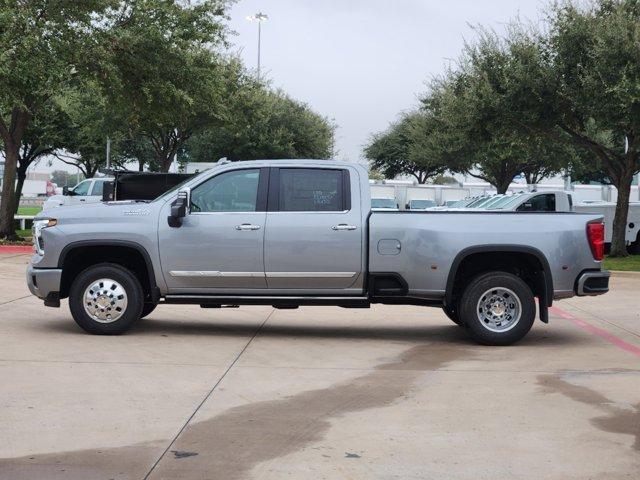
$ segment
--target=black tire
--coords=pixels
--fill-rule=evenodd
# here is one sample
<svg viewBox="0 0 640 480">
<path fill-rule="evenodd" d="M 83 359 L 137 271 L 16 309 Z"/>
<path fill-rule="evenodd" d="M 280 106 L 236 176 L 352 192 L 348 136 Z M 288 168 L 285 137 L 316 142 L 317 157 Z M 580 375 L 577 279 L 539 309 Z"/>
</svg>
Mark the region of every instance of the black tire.
<svg viewBox="0 0 640 480">
<path fill-rule="evenodd" d="M 467 286 L 459 303 L 460 309 L 460 317 L 464 322 L 473 338 L 480 343 L 487 345 L 510 345 L 522 339 L 530 330 L 535 319 L 536 309 L 534 296 L 529 286 L 520 278 L 512 274 L 498 271 L 482 274 L 474 278 Z M 481 299 L 485 299 L 489 303 L 493 299 L 497 299 L 497 312 L 501 311 L 502 306 L 499 302 L 504 302 L 506 313 L 491 317 L 493 309 L 489 310 L 484 306 L 479 304 Z M 518 307 L 520 313 L 511 317 Z M 510 318 L 517 318 L 513 323 Z M 502 328 L 506 329 L 501 331 L 494 331 Z M 491 289 L 497 289 L 491 293 Z M 515 299 L 511 294 L 515 295 Z"/>
<path fill-rule="evenodd" d="M 103 263 L 87 268 L 78 275 L 71 286 L 69 296 L 69 305 L 72 316 L 78 325 L 88 333 L 104 335 L 115 335 L 125 333 L 136 321 L 140 319 L 144 304 L 144 296 L 140 282 L 133 273 L 120 265 L 108 263 Z M 85 307 L 85 293 L 93 283 L 103 279 L 108 280 L 107 285 L 116 283 L 120 286 L 113 291 L 124 293 L 123 297 L 126 304 L 119 312 L 113 310 L 113 314 L 119 317 L 114 320 L 106 319 L 102 322 L 91 316 Z M 99 290 L 95 293 L 102 295 L 94 302 L 108 303 L 110 293 L 103 294 Z M 103 309 L 99 315 L 106 314 Z M 111 310 L 111 306 L 107 305 L 107 309 Z M 117 306 L 113 308 L 121 308 Z"/>
<path fill-rule="evenodd" d="M 155 303 L 144 303 L 143 310 L 142 308 L 141 318 L 144 318 L 153 312 L 157 306 L 157 304 Z"/>
</svg>

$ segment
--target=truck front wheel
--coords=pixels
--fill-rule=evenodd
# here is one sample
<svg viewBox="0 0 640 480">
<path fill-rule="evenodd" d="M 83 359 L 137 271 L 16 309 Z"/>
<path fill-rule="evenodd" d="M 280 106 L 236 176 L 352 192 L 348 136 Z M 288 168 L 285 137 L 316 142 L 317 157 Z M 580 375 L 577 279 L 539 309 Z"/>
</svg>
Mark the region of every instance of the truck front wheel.
<svg viewBox="0 0 640 480">
<path fill-rule="evenodd" d="M 108 263 L 104 263 L 87 268 L 78 275 L 71 286 L 69 294 L 69 305 L 73 318 L 79 326 L 89 333 L 107 335 L 121 334 L 128 330 L 134 322 L 140 319 L 144 304 L 144 298 L 141 284 L 134 274 L 120 265 Z"/>
<path fill-rule="evenodd" d="M 459 304 L 459 311 L 460 317 L 468 327 L 469 332 L 478 342 L 488 345 L 510 345 L 522 339 L 530 330 L 534 322 L 536 310 L 534 296 L 529 286 L 520 278 L 512 274 L 504 272 L 489 272 L 475 277 L 466 288 Z"/>
</svg>

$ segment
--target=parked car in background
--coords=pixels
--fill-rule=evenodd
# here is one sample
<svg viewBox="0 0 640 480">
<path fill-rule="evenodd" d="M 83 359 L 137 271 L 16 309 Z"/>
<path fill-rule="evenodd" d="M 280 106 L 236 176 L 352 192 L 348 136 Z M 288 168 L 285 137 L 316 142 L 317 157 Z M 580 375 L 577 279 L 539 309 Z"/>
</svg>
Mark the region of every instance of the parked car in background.
<svg viewBox="0 0 640 480">
<path fill-rule="evenodd" d="M 488 210 L 495 210 L 539 212 L 568 212 L 572 211 L 573 202 L 571 194 L 563 191 L 544 191 L 540 192 L 526 192 L 516 193 L 512 195 L 504 195 L 499 201 L 489 204 L 484 207 Z"/>
<path fill-rule="evenodd" d="M 406 205 L 406 210 L 426 210 L 437 206 L 437 202 L 433 200 L 421 199 L 415 199 L 409 201 Z"/>
<path fill-rule="evenodd" d="M 152 201 L 123 201 L 54 209 L 39 214 L 34 223 L 34 254 L 26 274 L 29 290 L 51 307 L 59 307 L 61 299 L 68 298 L 72 317 L 85 331 L 96 334 L 121 334 L 161 303 L 196 304 L 208 309 L 228 305 L 271 305 L 277 308 L 296 308 L 301 305 L 334 305 L 349 308 L 366 308 L 375 303 L 420 305 L 442 308 L 452 321 L 460 325 L 481 343 L 503 345 L 514 343 L 528 333 L 538 313 L 542 322 L 548 322 L 548 308 L 555 299 L 607 293 L 610 273 L 602 270 L 603 234 L 602 216 L 592 214 L 483 211 L 373 211 L 366 168 L 346 162 L 299 160 L 271 160 L 227 163 L 197 175 Z"/>
<path fill-rule="evenodd" d="M 603 216 L 605 227 L 605 245 L 608 249 L 612 239 L 612 227 L 615 214 L 616 202 L 587 201 L 574 204 L 572 193 L 563 191 L 538 191 L 536 192 L 523 192 L 510 195 L 497 195 L 475 199 L 469 199 L 453 204 L 446 209 L 454 210 L 477 209 L 489 211 L 534 212 L 569 212 L 592 213 Z M 630 202 L 625 238 L 631 253 L 640 253 L 640 202 Z"/>
<path fill-rule="evenodd" d="M 399 207 L 394 198 L 371 198 L 371 209 L 375 211 L 398 211 Z"/>
<path fill-rule="evenodd" d="M 93 178 L 84 180 L 73 187 L 68 189 L 65 188 L 62 195 L 53 195 L 47 198 L 43 205 L 43 210 L 64 206 L 70 206 L 101 202 L 103 197 L 103 191 L 106 182 L 111 182 L 115 179 L 112 177 L 102 177 L 98 178 Z"/>
<path fill-rule="evenodd" d="M 605 241 L 608 246 L 612 240 L 612 226 L 615 215 L 616 203 L 600 201 L 602 202 L 585 202 L 574 205 L 573 211 L 584 213 L 592 213 L 604 216 L 604 223 L 609 227 L 605 229 Z M 625 235 L 625 239 L 628 245 L 630 253 L 640 254 L 640 202 L 630 202 Z"/>
</svg>

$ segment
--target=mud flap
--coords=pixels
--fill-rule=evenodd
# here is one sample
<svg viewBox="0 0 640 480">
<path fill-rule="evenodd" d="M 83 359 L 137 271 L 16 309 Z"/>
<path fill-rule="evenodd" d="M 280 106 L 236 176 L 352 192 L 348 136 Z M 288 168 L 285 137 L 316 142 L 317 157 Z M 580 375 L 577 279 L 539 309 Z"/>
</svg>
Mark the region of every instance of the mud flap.
<svg viewBox="0 0 640 480">
<path fill-rule="evenodd" d="M 546 301 L 542 298 L 538 298 L 538 303 L 540 320 L 544 323 L 547 324 L 549 323 L 548 310 L 548 306 Z"/>
</svg>

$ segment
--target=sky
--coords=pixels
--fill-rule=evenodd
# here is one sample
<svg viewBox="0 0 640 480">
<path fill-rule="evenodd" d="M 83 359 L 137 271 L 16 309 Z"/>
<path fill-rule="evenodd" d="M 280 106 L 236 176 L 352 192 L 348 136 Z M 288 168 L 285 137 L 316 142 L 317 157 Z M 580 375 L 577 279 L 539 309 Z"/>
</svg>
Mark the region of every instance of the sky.
<svg viewBox="0 0 640 480">
<path fill-rule="evenodd" d="M 294 98 L 305 102 L 317 112 L 333 120 L 338 127 L 336 134 L 336 159 L 361 162 L 362 149 L 373 133 L 383 130 L 402 112 L 414 108 L 429 79 L 442 73 L 446 64 L 459 57 L 465 41 L 474 39 L 473 27 L 479 25 L 501 31 L 510 20 L 518 16 L 522 19 L 537 21 L 547 1 L 542 0 L 240 0 L 231 8 L 229 26 L 236 33 L 230 37 L 232 51 L 239 52 L 248 67 L 255 68 L 257 64 L 257 24 L 249 22 L 246 17 L 261 11 L 270 17 L 262 26 L 262 76 L 269 79 L 273 87 L 281 88 Z"/>
</svg>

